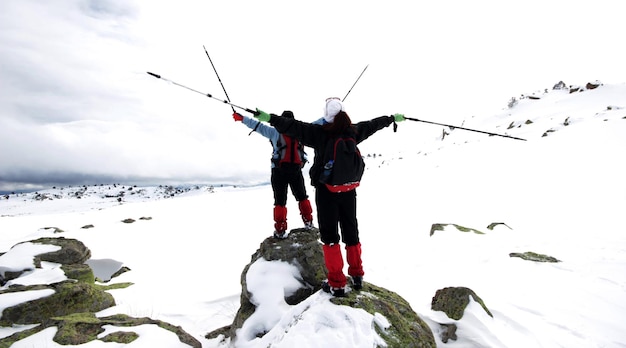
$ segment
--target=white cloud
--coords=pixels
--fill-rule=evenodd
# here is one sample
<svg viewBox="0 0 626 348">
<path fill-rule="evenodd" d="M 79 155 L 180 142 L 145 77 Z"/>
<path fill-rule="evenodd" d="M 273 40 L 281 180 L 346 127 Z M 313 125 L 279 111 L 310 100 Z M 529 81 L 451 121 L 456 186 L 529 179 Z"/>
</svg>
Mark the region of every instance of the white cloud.
<svg viewBox="0 0 626 348">
<path fill-rule="evenodd" d="M 616 1 L 582 2 L 501 2 L 493 1 L 410 4 L 403 2 L 324 1 L 305 5 L 281 1 L 259 3 L 252 1 L 211 3 L 200 1 L 73 1 L 50 3 L 26 0 L 0 3 L 0 105 L 3 115 L 0 127 L 0 162 L 13 164 L 0 169 L 4 188 L 16 189 L 27 183 L 44 186 L 58 180 L 82 177 L 89 183 L 98 178 L 176 181 L 248 180 L 263 181 L 268 177 L 269 150 L 230 119 L 231 109 L 219 102 L 153 78 L 145 73 L 151 71 L 196 90 L 226 98 L 202 47 L 206 47 L 234 104 L 276 113 L 289 108 L 299 118 L 310 121 L 321 116 L 322 100 L 331 95 L 344 96 L 366 64 L 370 66 L 345 103 L 354 121 L 397 112 L 412 116 L 452 123 L 488 112 L 484 109 L 505 106 L 510 97 L 550 87 L 555 83 L 581 84 L 598 79 L 608 84 L 626 81 L 622 66 L 620 6 Z M 102 154 L 95 167 L 84 153 Z M 240 178 L 241 168 L 254 168 L 252 174 Z M 246 158 L 225 153 L 225 148 Z"/>
</svg>

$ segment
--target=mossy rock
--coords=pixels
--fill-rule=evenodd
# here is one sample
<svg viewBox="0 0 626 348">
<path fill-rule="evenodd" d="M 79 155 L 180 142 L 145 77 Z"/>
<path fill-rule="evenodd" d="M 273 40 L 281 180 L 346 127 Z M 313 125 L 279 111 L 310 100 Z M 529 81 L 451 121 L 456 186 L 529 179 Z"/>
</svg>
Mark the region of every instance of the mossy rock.
<svg viewBox="0 0 626 348">
<path fill-rule="evenodd" d="M 487 229 L 492 230 L 497 226 L 503 225 L 504 226 L 510 229 L 511 229 L 506 223 L 500 222 L 496 222 L 489 224 L 487 227 Z"/>
<path fill-rule="evenodd" d="M 514 252 L 509 254 L 510 257 L 517 257 L 530 261 L 541 262 L 556 263 L 561 262 L 561 261 L 554 257 L 529 251 L 529 252 L 520 253 Z"/>
<path fill-rule="evenodd" d="M 97 318 L 94 313 L 75 313 L 64 316 L 53 317 L 46 321 L 41 325 L 31 329 L 16 333 L 6 338 L 0 339 L 0 348 L 9 347 L 14 343 L 27 337 L 35 334 L 49 327 L 58 327 L 57 332 L 53 338 L 53 341 L 62 345 L 81 345 L 98 339 L 97 336 L 101 333 L 105 331 L 103 326 L 107 325 L 127 327 L 131 327 L 149 324 L 156 325 L 177 335 L 181 342 L 195 348 L 202 348 L 201 343 L 181 328 L 162 321 L 148 318 L 135 318 L 120 314 L 107 317 Z M 117 331 L 99 339 L 104 342 L 130 343 L 140 336 L 135 332 L 129 331 L 127 332 Z"/>
<path fill-rule="evenodd" d="M 64 272 L 67 278 L 76 280 L 80 282 L 91 283 L 92 285 L 95 281 L 95 277 L 92 269 L 89 265 L 82 263 L 84 264 L 76 264 L 62 265 L 61 268 Z"/>
<path fill-rule="evenodd" d="M 56 292 L 49 296 L 19 304 L 5 309 L 2 313 L 0 324 L 4 325 L 19 324 L 30 324 L 41 323 L 46 321 L 53 317 L 69 315 L 73 313 L 92 312 L 98 312 L 115 305 L 115 301 L 112 295 L 106 292 L 100 287 L 93 284 L 80 282 L 67 281 L 46 286 L 20 287 L 21 291 L 40 289 L 52 289 Z"/>
<path fill-rule="evenodd" d="M 299 271 L 303 281 L 303 287 L 290 296 L 284 299 L 288 304 L 293 305 L 299 303 L 306 298 L 321 288 L 321 282 L 327 278 L 322 248 L 319 239 L 319 232 L 316 228 L 311 229 L 299 228 L 290 230 L 288 238 L 282 239 L 278 239 L 271 237 L 266 238 L 261 244 L 259 248 L 251 257 L 251 262 L 244 268 L 241 278 L 243 300 L 247 301 L 251 296 L 247 291 L 247 287 L 245 277 L 250 266 L 257 260 L 261 258 L 270 261 L 284 261 L 296 266 Z"/>
<path fill-rule="evenodd" d="M 478 303 L 479 303 L 488 315 L 493 316 L 480 297 L 471 289 L 464 287 L 448 287 L 443 289 L 438 290 L 432 300 L 431 305 L 431 309 L 434 311 L 443 311 L 450 319 L 459 320 L 463 317 L 465 309 L 466 309 L 470 302 L 470 296 Z"/>
<path fill-rule="evenodd" d="M 97 338 L 97 335 L 104 332 L 101 322 L 95 315 L 94 313 L 75 313 L 62 317 L 55 317 L 47 324 L 51 326 L 53 325 L 59 327 L 53 339 L 54 342 L 63 345 L 80 345 L 91 341 Z"/>
<path fill-rule="evenodd" d="M 365 282 L 362 291 L 351 291 L 347 293 L 346 297 L 334 297 L 329 300 L 336 305 L 343 305 L 355 308 L 360 308 L 373 315 L 378 313 L 386 318 L 390 322 L 391 326 L 384 331 L 377 327 L 376 328 L 377 333 L 383 338 L 390 348 L 422 348 L 427 347 L 436 348 L 436 343 L 433 334 L 428 325 L 414 312 L 409 303 L 396 293 L 369 283 Z"/>
<path fill-rule="evenodd" d="M 256 308 L 249 300 L 251 296 L 247 289 L 246 276 L 250 266 L 260 258 L 270 261 L 282 261 L 290 263 L 298 268 L 303 279 L 302 290 L 284 300 L 289 304 L 294 305 L 300 303 L 321 289 L 321 285 L 327 276 L 321 243 L 319 241 L 319 232 L 316 228 L 308 230 L 304 229 L 295 229 L 290 231 L 288 238 L 280 240 L 271 237 L 264 240 L 257 252 L 252 255 L 250 263 L 244 268 L 241 278 L 242 289 L 240 307 L 231 325 L 223 327 L 209 333 L 204 337 L 211 339 L 217 338 L 222 335 L 226 338 L 235 339 L 237 331 L 250 316 L 254 313 Z M 378 313 L 390 321 L 391 327 L 387 328 L 376 327 L 376 330 L 391 348 L 424 347 L 435 348 L 436 344 L 433 334 L 429 327 L 411 308 L 408 302 L 395 293 L 365 282 L 362 291 L 350 291 L 345 298 L 330 298 L 335 305 L 343 305 L 364 310 L 373 315 Z"/>
<path fill-rule="evenodd" d="M 61 238 L 49 238 L 41 238 L 29 241 L 30 243 L 52 245 L 62 247 L 59 250 L 41 254 L 36 256 L 36 261 L 44 261 L 62 264 L 64 265 L 71 264 L 79 264 L 83 263 L 91 257 L 90 250 L 80 241 L 75 239 L 59 237 Z"/>
<path fill-rule="evenodd" d="M 0 348 L 8 348 L 12 347 L 14 343 L 33 335 L 34 335 L 48 327 L 39 325 L 38 326 L 25 330 L 17 332 L 9 336 L 0 339 Z"/>
<path fill-rule="evenodd" d="M 457 224 L 452 224 L 436 223 L 431 225 L 430 236 L 435 235 L 433 234 L 437 231 L 444 231 L 445 227 L 448 226 L 452 226 L 456 228 L 458 230 L 462 232 L 472 232 L 476 234 L 485 234 L 485 233 L 473 228 L 470 228 L 462 226 Z"/>
<path fill-rule="evenodd" d="M 133 285 L 135 284 L 131 282 L 125 282 L 123 283 L 118 283 L 107 285 L 96 285 L 101 289 L 106 291 L 110 290 L 119 289 L 123 289 Z"/>
<path fill-rule="evenodd" d="M 105 337 L 101 338 L 100 340 L 104 342 L 112 342 L 119 343 L 128 344 L 139 338 L 138 334 L 134 332 L 130 332 L 118 331 L 119 332 L 114 332 L 105 336 Z"/>
<path fill-rule="evenodd" d="M 252 294 L 247 290 L 246 275 L 251 265 L 259 259 L 270 261 L 281 261 L 289 263 L 297 267 L 302 278 L 302 287 L 289 296 L 285 297 L 286 304 L 295 305 L 306 299 L 321 288 L 321 284 L 326 278 L 326 271 L 323 254 L 322 247 L 319 241 L 319 230 L 315 228 L 311 229 L 297 228 L 290 231 L 286 239 L 277 239 L 273 237 L 268 237 L 261 243 L 259 248 L 251 257 L 251 262 L 244 267 L 240 278 L 242 287 L 240 298 L 240 308 L 236 314 L 232 324 L 209 333 L 205 336 L 213 338 L 227 331 L 226 336 L 234 337 L 236 332 L 255 311 L 256 307 L 250 301 Z"/>
</svg>

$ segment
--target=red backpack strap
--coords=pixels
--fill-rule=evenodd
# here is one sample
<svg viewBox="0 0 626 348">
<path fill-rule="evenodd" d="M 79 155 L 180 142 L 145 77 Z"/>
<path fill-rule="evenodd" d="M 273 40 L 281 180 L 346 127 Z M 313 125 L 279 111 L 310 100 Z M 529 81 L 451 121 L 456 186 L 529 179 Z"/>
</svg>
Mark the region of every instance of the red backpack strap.
<svg viewBox="0 0 626 348">
<path fill-rule="evenodd" d="M 280 152 L 281 158 L 280 163 L 289 163 L 302 164 L 302 159 L 299 148 L 299 143 L 297 139 L 281 134 L 281 137 L 284 139 L 285 145 Z"/>
</svg>

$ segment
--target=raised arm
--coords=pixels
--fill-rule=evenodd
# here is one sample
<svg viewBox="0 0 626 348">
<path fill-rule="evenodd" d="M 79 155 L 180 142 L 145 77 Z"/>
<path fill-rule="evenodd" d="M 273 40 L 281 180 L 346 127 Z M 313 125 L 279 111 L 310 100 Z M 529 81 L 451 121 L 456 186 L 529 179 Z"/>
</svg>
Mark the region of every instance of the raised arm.
<svg viewBox="0 0 626 348">
<path fill-rule="evenodd" d="M 278 138 L 280 134 L 275 128 L 265 124 L 255 119 L 244 116 L 242 116 L 242 123 L 251 129 L 252 129 L 263 136 L 271 140 L 274 139 L 274 140 Z"/>
<path fill-rule="evenodd" d="M 315 147 L 320 141 L 324 141 L 325 135 L 322 126 L 320 125 L 303 122 L 298 120 L 271 115 L 269 122 L 273 126 L 281 133 L 288 135 L 297 139 L 304 145 L 310 147 Z"/>
</svg>

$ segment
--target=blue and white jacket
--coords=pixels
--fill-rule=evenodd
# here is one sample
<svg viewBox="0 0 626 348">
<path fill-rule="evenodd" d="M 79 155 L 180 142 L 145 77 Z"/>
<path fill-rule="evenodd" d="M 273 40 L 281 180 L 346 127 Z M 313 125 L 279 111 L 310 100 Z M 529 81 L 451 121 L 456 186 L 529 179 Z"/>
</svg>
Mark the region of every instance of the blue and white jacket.
<svg viewBox="0 0 626 348">
<path fill-rule="evenodd" d="M 279 160 L 281 156 L 280 151 L 280 142 L 282 135 L 273 127 L 263 123 L 253 118 L 243 116 L 242 123 L 254 131 L 269 139 L 271 143 L 273 149 L 271 161 L 271 168 L 275 168 L 277 160 Z M 304 151 L 300 151 L 301 158 L 303 162 L 307 162 L 307 155 Z M 282 142 L 285 143 L 284 139 Z"/>
</svg>

